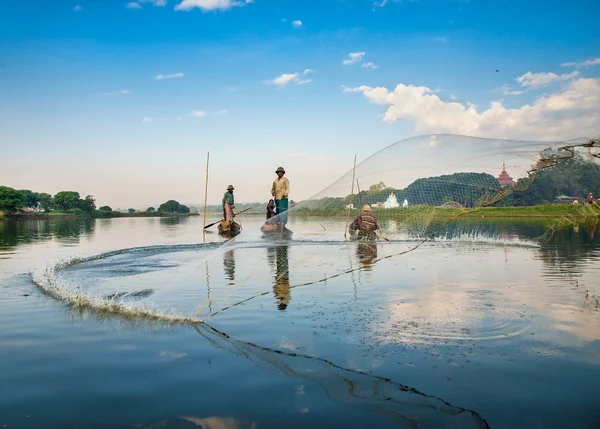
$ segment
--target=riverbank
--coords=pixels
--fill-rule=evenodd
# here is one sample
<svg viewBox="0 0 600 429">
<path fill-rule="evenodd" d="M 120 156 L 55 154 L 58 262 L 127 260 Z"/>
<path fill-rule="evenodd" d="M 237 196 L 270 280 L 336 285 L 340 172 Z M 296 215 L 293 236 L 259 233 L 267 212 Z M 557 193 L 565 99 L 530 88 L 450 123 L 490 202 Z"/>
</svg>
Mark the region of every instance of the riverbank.
<svg viewBox="0 0 600 429">
<path fill-rule="evenodd" d="M 584 205 L 576 206 L 568 204 L 563 205 L 555 204 L 551 205 L 512 207 L 492 207 L 470 208 L 447 208 L 417 205 L 404 208 L 384 209 L 373 208 L 373 212 L 380 219 L 396 219 L 400 220 L 408 217 L 425 216 L 448 217 L 477 218 L 535 218 L 558 219 L 567 217 L 580 220 L 593 219 L 600 219 L 600 207 L 596 205 Z M 312 216 L 341 216 L 346 214 L 347 210 L 308 210 L 299 208 L 297 213 Z M 351 216 L 359 213 L 360 209 L 352 209 Z"/>
<path fill-rule="evenodd" d="M 116 212 L 112 211 L 112 212 L 96 210 L 94 213 L 77 212 L 73 213 L 67 212 L 31 213 L 21 213 L 9 214 L 0 212 L 0 220 L 4 219 L 9 220 L 37 220 L 60 219 L 94 218 L 111 218 L 134 217 L 174 217 L 195 216 L 199 213 L 174 213 L 152 212 L 136 212 L 130 213 Z"/>
</svg>

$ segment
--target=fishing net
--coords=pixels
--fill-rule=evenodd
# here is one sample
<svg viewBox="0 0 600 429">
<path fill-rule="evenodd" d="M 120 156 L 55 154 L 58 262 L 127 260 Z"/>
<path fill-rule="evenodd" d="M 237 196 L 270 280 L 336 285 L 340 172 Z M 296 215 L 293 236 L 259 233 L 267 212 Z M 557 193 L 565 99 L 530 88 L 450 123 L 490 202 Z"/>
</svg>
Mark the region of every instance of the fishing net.
<svg viewBox="0 0 600 429">
<path fill-rule="evenodd" d="M 207 243 L 122 249 L 102 254 L 54 261 L 34 272 L 34 281 L 48 293 L 75 305 L 85 318 L 85 310 L 177 323 L 190 323 L 215 345 L 292 376 L 311 380 L 321 385 L 332 400 L 389 414 L 409 427 L 487 427 L 477 414 L 371 373 L 395 354 L 399 364 L 411 366 L 414 359 L 443 358 L 449 367 L 456 364 L 456 355 L 469 356 L 477 342 L 488 342 L 486 353 L 527 331 L 532 323 L 524 316 L 523 305 L 511 295 L 470 284 L 468 274 L 461 283 L 448 255 L 465 253 L 464 246 L 490 245 L 539 247 L 562 227 L 599 222 L 600 210 L 595 199 L 600 195 L 600 141 L 584 138 L 567 142 L 530 142 L 473 138 L 453 135 L 429 135 L 404 140 L 375 153 L 312 198 L 296 203 L 291 200 L 289 210 L 265 222 L 263 215 L 241 215 L 242 232 L 235 236 L 206 234 Z M 536 217 L 535 226 L 522 228 L 519 235 L 499 219 L 506 217 Z M 289 170 L 292 193 L 300 187 Z M 480 277 L 487 268 L 475 266 Z M 597 297 L 600 292 L 593 289 L 588 296 Z M 503 306 L 502 311 L 494 311 L 495 304 Z M 252 339 L 260 332 L 260 344 Z"/>
<path fill-rule="evenodd" d="M 244 216 L 242 233 L 234 237 L 225 237 L 225 244 L 137 249 L 63 262 L 37 274 L 37 279 L 58 297 L 103 305 L 145 314 L 171 314 L 174 320 L 206 321 L 237 306 L 262 297 L 275 297 L 278 310 L 287 310 L 294 289 L 326 284 L 338 278 L 347 283 L 359 275 L 366 275 L 382 260 L 397 258 L 433 243 L 472 242 L 526 242 L 534 244 L 551 236 L 553 231 L 569 225 L 598 221 L 599 209 L 591 192 L 600 193 L 600 141 L 592 139 L 580 139 L 567 142 L 533 142 L 497 139 L 484 139 L 453 135 L 427 135 L 404 140 L 379 151 L 357 165 L 338 180 L 308 200 L 290 204 L 289 210 L 265 222 L 256 216 Z M 516 238 L 509 232 L 481 222 L 503 216 L 536 216 L 544 221 L 544 232 L 535 237 Z M 361 229 L 365 224 L 356 221 L 367 204 L 372 230 Z M 153 300 L 141 299 L 140 290 L 153 289 Z M 205 283 L 207 294 L 199 293 L 198 282 Z M 123 282 L 123 275 L 135 280 L 135 286 Z M 303 186 L 294 182 L 290 171 L 292 191 Z M 144 273 L 135 269 L 142 264 Z"/>
</svg>

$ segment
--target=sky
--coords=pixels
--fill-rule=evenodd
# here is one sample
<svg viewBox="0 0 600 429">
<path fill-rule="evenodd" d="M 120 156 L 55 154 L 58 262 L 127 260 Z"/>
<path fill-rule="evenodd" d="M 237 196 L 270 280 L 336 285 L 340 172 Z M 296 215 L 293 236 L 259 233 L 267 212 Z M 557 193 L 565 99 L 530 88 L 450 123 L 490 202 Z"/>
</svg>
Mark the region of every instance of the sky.
<svg viewBox="0 0 600 429">
<path fill-rule="evenodd" d="M 268 201 L 275 168 L 283 165 L 291 184 L 290 198 L 299 201 L 318 193 L 352 168 L 355 154 L 359 163 L 383 148 L 411 136 L 440 133 L 522 140 L 559 140 L 600 135 L 600 34 L 597 30 L 600 2 L 593 0 L 556 1 L 474 0 L 142 0 L 135 2 L 108 0 L 0 0 L 0 185 L 53 194 L 64 189 L 95 196 L 98 205 L 140 208 L 173 199 L 190 204 L 203 203 L 207 154 L 210 150 L 208 202 L 219 203 L 227 185 L 234 184 L 237 202 Z"/>
</svg>

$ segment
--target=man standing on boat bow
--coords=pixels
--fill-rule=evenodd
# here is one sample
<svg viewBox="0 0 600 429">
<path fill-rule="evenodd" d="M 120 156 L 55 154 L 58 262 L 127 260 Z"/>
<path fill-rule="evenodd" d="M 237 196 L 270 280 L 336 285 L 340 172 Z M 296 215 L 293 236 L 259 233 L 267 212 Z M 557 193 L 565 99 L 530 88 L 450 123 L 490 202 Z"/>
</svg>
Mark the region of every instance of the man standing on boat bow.
<svg viewBox="0 0 600 429">
<path fill-rule="evenodd" d="M 234 203 L 234 197 L 233 193 L 234 187 L 231 185 L 229 185 L 223 197 L 222 202 L 225 221 L 226 219 L 227 227 L 229 228 L 233 222 L 234 214 L 233 209 L 235 208 Z"/>
<path fill-rule="evenodd" d="M 274 181 L 272 187 L 271 193 L 275 200 L 275 205 L 277 209 L 277 215 L 279 216 L 279 220 L 285 224 L 287 224 L 287 213 L 285 213 L 288 208 L 289 184 L 288 179 L 284 177 L 285 171 L 282 167 L 278 167 L 276 171 L 275 171 L 278 177 Z"/>
</svg>

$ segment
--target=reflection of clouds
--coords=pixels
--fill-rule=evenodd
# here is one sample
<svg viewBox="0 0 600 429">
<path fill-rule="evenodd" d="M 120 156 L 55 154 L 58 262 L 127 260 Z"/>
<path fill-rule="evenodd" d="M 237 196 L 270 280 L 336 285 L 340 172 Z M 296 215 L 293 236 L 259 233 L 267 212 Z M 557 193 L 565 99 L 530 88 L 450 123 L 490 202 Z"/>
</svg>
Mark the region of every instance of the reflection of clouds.
<svg viewBox="0 0 600 429">
<path fill-rule="evenodd" d="M 187 356 L 187 353 L 179 353 L 172 351 L 161 351 L 159 355 L 160 355 L 161 361 L 174 360 L 183 358 Z"/>
<path fill-rule="evenodd" d="M 203 418 L 189 417 L 181 417 L 185 420 L 192 423 L 201 428 L 206 429 L 256 429 L 257 427 L 255 422 L 250 423 L 246 423 L 232 417 L 220 417 L 214 416 L 212 417 Z"/>
<path fill-rule="evenodd" d="M 552 347 L 578 347 L 583 342 L 600 340 L 600 313 L 594 308 L 586 309 L 584 303 L 585 290 L 575 282 L 566 282 L 562 279 L 544 277 L 544 273 L 555 269 L 534 257 L 534 250 L 523 248 L 510 248 L 511 257 L 506 261 L 503 248 L 489 247 L 472 253 L 461 246 L 450 249 L 429 249 L 427 259 L 422 258 L 422 253 L 409 255 L 402 261 L 404 266 L 413 267 L 414 270 L 393 273 L 404 286 L 388 293 L 384 316 L 379 316 L 372 329 L 383 342 L 417 342 L 433 340 L 507 340 L 513 345 L 526 348 L 531 354 L 535 343 L 543 341 L 550 354 Z M 597 284 L 597 272 L 588 259 L 582 259 L 579 283 Z M 398 266 L 378 266 L 377 275 L 390 276 L 389 268 Z"/>
</svg>

